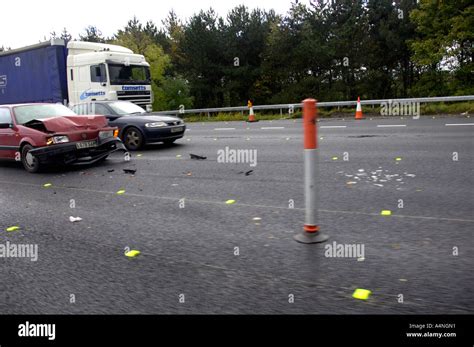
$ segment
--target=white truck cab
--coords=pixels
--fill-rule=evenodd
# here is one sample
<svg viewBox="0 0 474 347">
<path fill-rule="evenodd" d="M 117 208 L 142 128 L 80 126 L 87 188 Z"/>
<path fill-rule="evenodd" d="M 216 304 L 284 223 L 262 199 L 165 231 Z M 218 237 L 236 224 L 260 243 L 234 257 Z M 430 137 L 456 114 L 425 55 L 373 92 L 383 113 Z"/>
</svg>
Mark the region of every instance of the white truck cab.
<svg viewBox="0 0 474 347">
<path fill-rule="evenodd" d="M 143 55 L 135 54 L 130 49 L 116 45 L 88 42 L 72 41 L 67 44 L 68 51 L 67 60 L 67 77 L 69 100 L 70 105 L 101 100 L 123 100 L 130 101 L 150 111 L 153 100 L 151 84 L 150 68 Z"/>
</svg>

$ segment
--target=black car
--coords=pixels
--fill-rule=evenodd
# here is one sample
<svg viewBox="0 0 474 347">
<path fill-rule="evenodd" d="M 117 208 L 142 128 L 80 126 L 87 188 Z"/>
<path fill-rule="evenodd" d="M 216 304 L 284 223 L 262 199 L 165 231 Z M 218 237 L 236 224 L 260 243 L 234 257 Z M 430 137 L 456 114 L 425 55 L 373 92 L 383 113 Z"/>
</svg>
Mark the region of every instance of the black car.
<svg viewBox="0 0 474 347">
<path fill-rule="evenodd" d="M 95 101 L 91 104 L 76 104 L 71 109 L 78 114 L 86 114 L 103 115 L 107 117 L 110 126 L 119 127 L 119 135 L 128 150 L 137 150 L 147 143 L 151 143 L 162 142 L 169 145 L 178 139 L 183 137 L 186 127 L 183 120 L 177 117 L 171 116 L 154 115 L 151 113 L 147 113 L 144 109 L 137 105 L 127 101 Z"/>
</svg>

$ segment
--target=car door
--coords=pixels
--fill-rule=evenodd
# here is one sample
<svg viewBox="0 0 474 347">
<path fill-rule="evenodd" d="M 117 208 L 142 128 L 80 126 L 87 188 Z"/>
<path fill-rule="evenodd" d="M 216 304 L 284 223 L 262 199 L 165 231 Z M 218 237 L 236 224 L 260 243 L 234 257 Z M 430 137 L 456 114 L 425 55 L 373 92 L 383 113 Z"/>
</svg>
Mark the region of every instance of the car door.
<svg viewBox="0 0 474 347">
<path fill-rule="evenodd" d="M 5 107 L 0 107 L 0 158 L 15 159 L 17 153 L 19 149 L 19 143 L 20 139 L 18 134 L 14 128 L 11 112 L 9 108 Z"/>
<path fill-rule="evenodd" d="M 91 88 L 89 93 L 91 97 L 84 100 L 94 101 L 105 100 L 107 97 L 107 81 L 106 64 L 98 64 L 90 66 L 90 84 Z"/>
</svg>

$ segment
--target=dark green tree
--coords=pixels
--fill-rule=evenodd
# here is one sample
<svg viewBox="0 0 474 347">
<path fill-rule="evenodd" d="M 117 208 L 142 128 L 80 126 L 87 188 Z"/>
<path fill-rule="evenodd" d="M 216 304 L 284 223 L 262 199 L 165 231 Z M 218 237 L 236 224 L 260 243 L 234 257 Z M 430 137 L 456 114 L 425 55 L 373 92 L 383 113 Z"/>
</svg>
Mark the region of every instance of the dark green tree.
<svg viewBox="0 0 474 347">
<path fill-rule="evenodd" d="M 63 28 L 63 29 L 59 38 L 64 40 L 66 45 L 67 45 L 68 42 L 72 40 L 72 35 L 68 32 L 66 28 Z"/>
<path fill-rule="evenodd" d="M 182 64 L 186 67 L 185 72 L 185 78 L 189 81 L 191 94 L 194 97 L 195 107 L 216 107 L 224 104 L 224 94 L 225 76 L 223 69 L 225 62 L 223 51 L 223 47 L 222 36 L 219 30 L 219 22 L 223 20 L 218 18 L 214 10 L 211 9 L 205 12 L 203 11 L 191 17 L 184 29 L 184 35 L 181 45 L 180 50 L 183 56 L 183 60 Z"/>
<path fill-rule="evenodd" d="M 105 43 L 106 41 L 101 32 L 96 26 L 90 25 L 84 29 L 84 33 L 79 34 L 79 37 L 80 41 L 92 42 L 101 43 Z"/>
<path fill-rule="evenodd" d="M 421 70 L 422 74 L 417 84 L 415 93 L 425 95 L 445 95 L 460 93 L 473 93 L 472 73 L 474 66 L 473 42 L 474 38 L 474 4 L 468 0 L 457 0 L 439 1 L 421 0 L 418 9 L 411 12 L 411 18 L 416 26 L 416 30 L 419 35 L 416 39 L 411 40 L 410 44 L 413 51 L 413 60 Z"/>
</svg>

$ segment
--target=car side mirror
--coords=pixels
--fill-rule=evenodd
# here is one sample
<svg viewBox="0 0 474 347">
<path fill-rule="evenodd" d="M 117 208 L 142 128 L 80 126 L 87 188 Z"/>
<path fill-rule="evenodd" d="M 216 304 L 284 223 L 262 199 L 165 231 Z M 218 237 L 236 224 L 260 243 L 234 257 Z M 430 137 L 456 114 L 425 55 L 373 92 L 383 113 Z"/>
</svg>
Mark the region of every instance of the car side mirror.
<svg viewBox="0 0 474 347">
<path fill-rule="evenodd" d="M 13 128 L 13 124 L 9 123 L 0 123 L 0 129 L 4 129 Z"/>
</svg>

